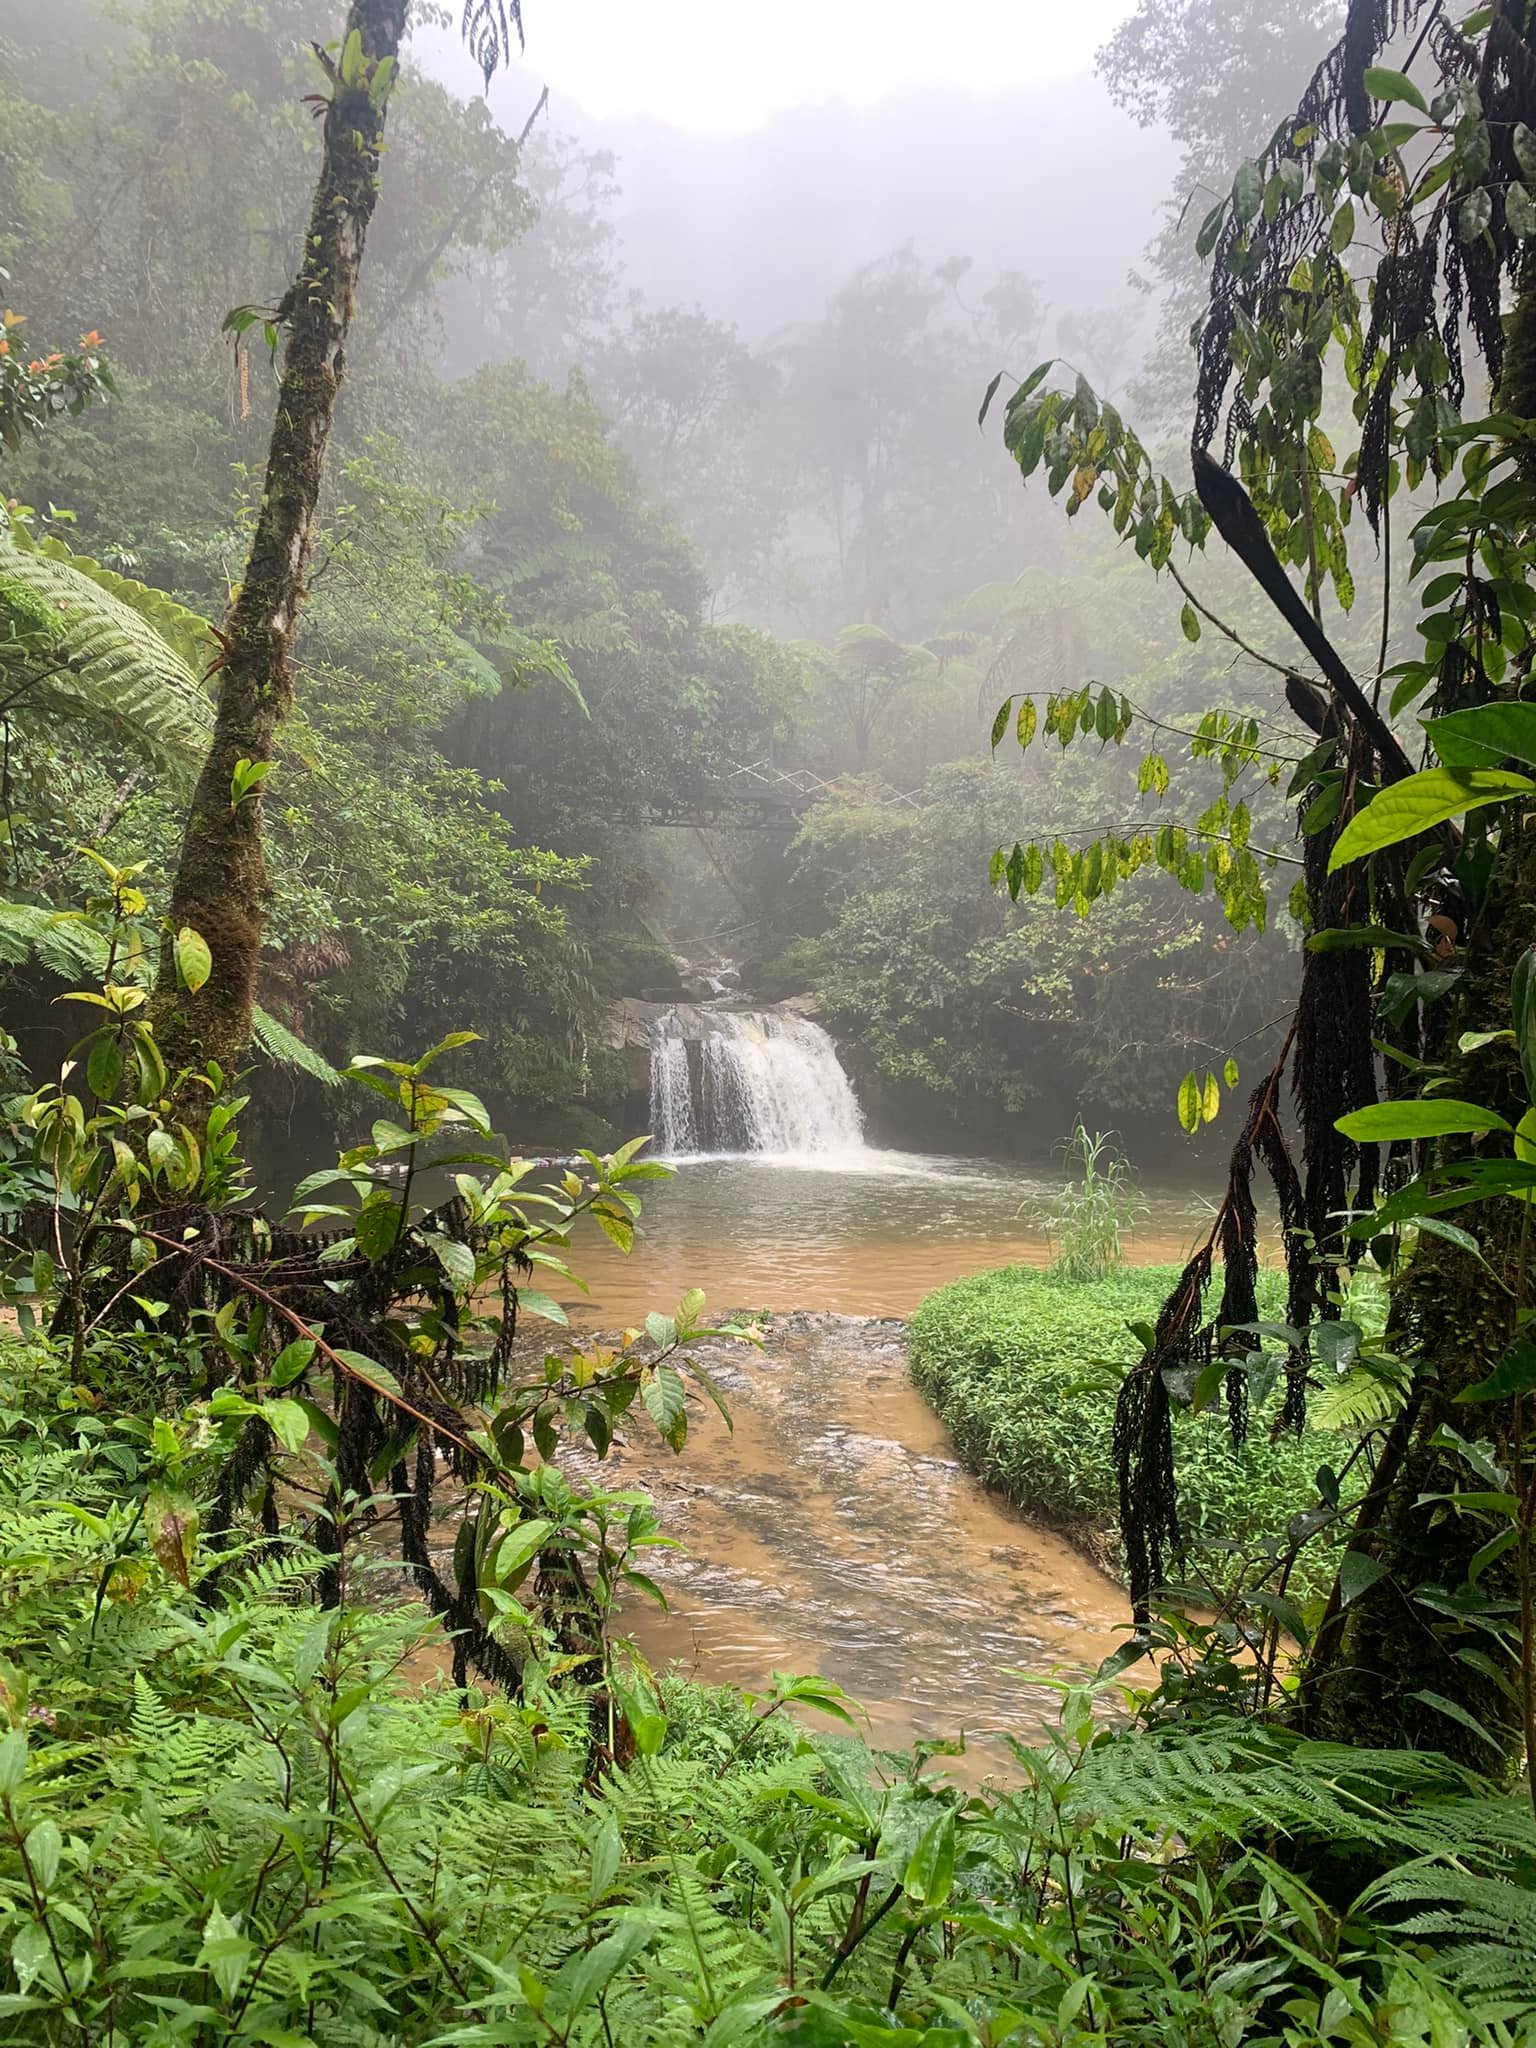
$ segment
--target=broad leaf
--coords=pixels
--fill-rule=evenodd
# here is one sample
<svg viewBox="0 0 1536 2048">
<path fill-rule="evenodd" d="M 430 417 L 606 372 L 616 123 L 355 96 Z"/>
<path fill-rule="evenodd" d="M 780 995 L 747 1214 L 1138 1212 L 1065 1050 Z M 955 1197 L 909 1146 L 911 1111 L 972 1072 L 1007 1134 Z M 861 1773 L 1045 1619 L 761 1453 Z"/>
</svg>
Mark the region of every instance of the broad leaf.
<svg viewBox="0 0 1536 2048">
<path fill-rule="evenodd" d="M 1536 765 L 1536 703 L 1500 701 L 1421 721 L 1441 764 L 1452 767 L 1496 767 L 1508 758 Z"/>
<path fill-rule="evenodd" d="M 1481 1105 L 1441 1097 L 1378 1103 L 1339 1117 L 1334 1128 L 1355 1142 L 1386 1142 L 1492 1131 L 1509 1131 L 1512 1127 L 1497 1113 Z"/>
<path fill-rule="evenodd" d="M 1344 827 L 1329 859 L 1330 872 L 1383 848 L 1400 843 L 1474 809 L 1536 791 L 1536 782 L 1523 775 L 1489 769 L 1442 767 L 1418 773 L 1384 789 Z"/>
<path fill-rule="evenodd" d="M 1371 66 L 1364 71 L 1365 91 L 1373 97 L 1391 102 L 1401 101 L 1412 106 L 1418 111 L 1427 115 L 1430 110 L 1419 88 L 1405 73 L 1385 67 Z"/>
</svg>

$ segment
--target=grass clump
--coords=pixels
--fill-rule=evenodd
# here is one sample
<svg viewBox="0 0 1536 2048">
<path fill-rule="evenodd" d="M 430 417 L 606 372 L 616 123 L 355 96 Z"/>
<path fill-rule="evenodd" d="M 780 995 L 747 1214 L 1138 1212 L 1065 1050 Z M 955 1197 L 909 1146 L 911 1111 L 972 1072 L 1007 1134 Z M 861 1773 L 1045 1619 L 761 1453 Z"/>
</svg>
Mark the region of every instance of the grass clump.
<svg viewBox="0 0 1536 2048">
<path fill-rule="evenodd" d="M 926 1298 L 908 1324 L 913 1380 L 949 1428 L 964 1462 L 1028 1514 L 1060 1529 L 1112 1568 L 1118 1563 L 1112 1424 L 1119 1375 L 1141 1356 L 1139 1343 L 1124 1326 L 1131 1320 L 1153 1321 L 1178 1272 L 1172 1266 L 1146 1266 L 1076 1284 L 1034 1269 L 1013 1266 L 949 1283 Z M 1234 1451 L 1224 1413 L 1175 1414 L 1175 1451 L 1185 1532 L 1194 1548 L 1206 1550 L 1219 1582 L 1230 1576 L 1215 1554 L 1224 1545 L 1257 1546 L 1283 1538 L 1288 1521 L 1311 1496 L 1318 1466 L 1338 1459 L 1338 1439 L 1317 1430 L 1269 1441 L 1273 1409 L 1255 1406 L 1246 1444 Z M 1318 1591 L 1331 1575 L 1331 1555 L 1309 1550 L 1302 1557 L 1292 1591 Z"/>
<path fill-rule="evenodd" d="M 1032 1211 L 1052 1246 L 1051 1276 L 1069 1282 L 1086 1282 L 1127 1270 L 1125 1239 L 1145 1210 L 1130 1164 L 1114 1145 L 1111 1133 L 1091 1132 L 1079 1121 L 1060 1149 L 1070 1176 L 1050 1204 Z"/>
</svg>

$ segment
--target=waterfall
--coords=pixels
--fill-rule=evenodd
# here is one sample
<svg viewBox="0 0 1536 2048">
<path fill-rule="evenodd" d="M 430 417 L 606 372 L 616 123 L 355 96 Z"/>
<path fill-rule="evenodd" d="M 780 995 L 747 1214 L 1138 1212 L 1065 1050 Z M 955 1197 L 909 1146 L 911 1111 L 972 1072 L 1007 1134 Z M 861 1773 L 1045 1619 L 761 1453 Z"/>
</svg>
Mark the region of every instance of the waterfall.
<svg viewBox="0 0 1536 2048">
<path fill-rule="evenodd" d="M 699 1151 L 694 1124 L 688 1043 L 677 1026 L 676 1013 L 671 1013 L 653 1028 L 650 1064 L 650 1126 L 660 1150 L 673 1155 Z"/>
<path fill-rule="evenodd" d="M 702 1007 L 663 1011 L 650 1026 L 650 1121 L 658 1151 L 674 1156 L 713 1152 L 777 1154 L 835 1154 L 864 1149 L 862 1114 L 829 1035 L 813 1021 L 788 1013 L 718 1010 Z"/>
</svg>

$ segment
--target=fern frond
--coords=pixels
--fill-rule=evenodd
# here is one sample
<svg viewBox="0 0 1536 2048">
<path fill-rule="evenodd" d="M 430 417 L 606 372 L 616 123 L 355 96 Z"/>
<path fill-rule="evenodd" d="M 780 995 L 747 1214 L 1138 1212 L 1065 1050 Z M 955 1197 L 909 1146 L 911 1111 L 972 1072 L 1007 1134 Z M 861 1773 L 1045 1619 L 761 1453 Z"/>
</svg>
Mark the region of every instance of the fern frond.
<svg viewBox="0 0 1536 2048">
<path fill-rule="evenodd" d="M 1405 1403 L 1412 1377 L 1408 1366 L 1396 1363 L 1395 1369 L 1380 1361 L 1362 1361 L 1310 1398 L 1309 1411 L 1312 1425 L 1318 1429 L 1356 1433 L 1383 1427 L 1393 1419 Z"/>
<path fill-rule="evenodd" d="M 0 960 L 16 965 L 35 959 L 50 972 L 71 981 L 82 975 L 96 975 L 105 968 L 108 956 L 107 944 L 101 933 L 81 920 L 35 905 L 0 900 Z"/>
<path fill-rule="evenodd" d="M 342 1076 L 320 1053 L 297 1037 L 267 1011 L 258 1006 L 252 1011 L 253 1043 L 276 1064 L 296 1068 L 331 1087 L 342 1085 Z"/>
<path fill-rule="evenodd" d="M 52 539 L 33 546 L 5 533 L 0 536 L 0 663 L 6 691 L 66 715 L 112 722 L 160 758 L 185 766 L 199 761 L 211 735 L 214 711 L 201 682 L 218 649 L 208 624 L 164 594 L 110 571 Z"/>
<path fill-rule="evenodd" d="M 1438 1950 L 1437 1962 L 1457 1989 L 1536 2001 L 1536 1891 L 1498 1874 L 1481 1875 L 1435 1860 L 1394 1872 L 1374 1890 L 1373 1900 L 1381 1906 L 1417 1906 L 1424 1908 L 1396 1924 L 1396 1934 L 1451 1942 Z"/>
</svg>

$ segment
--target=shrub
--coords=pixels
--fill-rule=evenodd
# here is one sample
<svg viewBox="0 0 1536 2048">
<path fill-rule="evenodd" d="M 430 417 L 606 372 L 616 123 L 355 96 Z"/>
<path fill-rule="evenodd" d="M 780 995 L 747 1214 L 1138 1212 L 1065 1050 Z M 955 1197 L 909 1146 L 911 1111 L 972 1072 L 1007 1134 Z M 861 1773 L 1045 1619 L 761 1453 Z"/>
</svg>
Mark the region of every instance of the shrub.
<svg viewBox="0 0 1536 2048">
<path fill-rule="evenodd" d="M 1062 1530 L 1112 1567 L 1118 1559 L 1112 1419 L 1119 1374 L 1140 1356 L 1140 1345 L 1124 1326 L 1131 1320 L 1153 1320 L 1177 1273 L 1172 1267 L 1140 1267 L 1079 1286 L 1029 1268 L 1011 1267 L 952 1282 L 926 1298 L 908 1324 L 913 1380 L 946 1423 L 965 1462 L 1028 1514 Z M 1175 1449 L 1184 1531 L 1194 1545 L 1251 1544 L 1281 1537 L 1291 1517 L 1312 1502 L 1318 1466 L 1337 1459 L 1337 1438 L 1315 1431 L 1270 1442 L 1272 1413 L 1256 1406 L 1246 1445 L 1233 1450 L 1224 1413 L 1175 1414 Z M 1331 1574 L 1327 1557 L 1306 1551 L 1291 1589 L 1315 1590 Z"/>
</svg>

